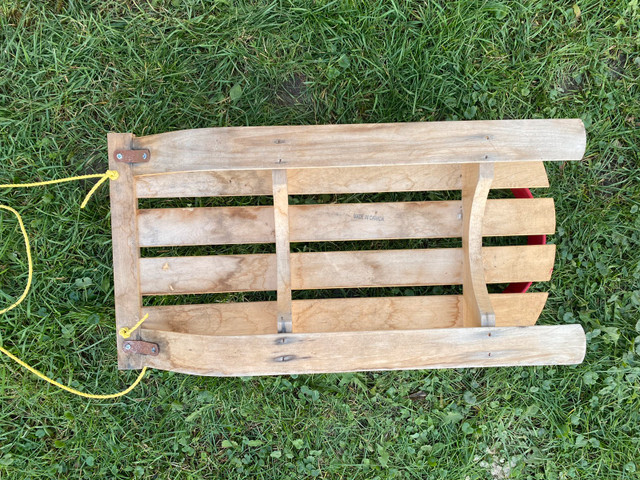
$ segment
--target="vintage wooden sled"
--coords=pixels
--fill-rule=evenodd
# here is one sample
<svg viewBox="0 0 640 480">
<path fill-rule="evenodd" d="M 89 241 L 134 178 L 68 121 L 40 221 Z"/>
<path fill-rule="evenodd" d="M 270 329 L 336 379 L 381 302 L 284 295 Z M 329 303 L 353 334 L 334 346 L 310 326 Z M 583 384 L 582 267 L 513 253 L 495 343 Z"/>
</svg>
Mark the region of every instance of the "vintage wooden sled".
<svg viewBox="0 0 640 480">
<path fill-rule="evenodd" d="M 580 325 L 534 326 L 547 298 L 547 293 L 488 293 L 487 285 L 549 281 L 554 264 L 556 246 L 544 244 L 483 247 L 483 236 L 534 236 L 555 232 L 555 207 L 551 198 L 488 199 L 489 189 L 517 189 L 549 186 L 543 161 L 581 160 L 585 149 L 585 131 L 581 120 L 508 120 L 488 121 L 308 126 L 215 128 L 181 131 L 141 137 L 113 132 L 108 136 L 110 168 L 119 172 L 119 180 L 111 182 L 112 225 L 117 329 L 131 326 L 148 313 L 148 319 L 126 340 L 118 336 L 119 368 L 126 369 L 149 367 L 200 375 L 231 376 L 383 370 L 581 363 L 585 352 L 585 335 Z M 461 200 L 375 203 L 289 204 L 290 195 L 370 193 L 461 189 Z M 333 242 L 364 240 L 457 238 L 462 247 L 391 250 L 290 252 L 291 242 Z M 462 285 L 462 295 L 439 295 L 292 300 L 292 290 L 426 286 L 431 285 Z M 139 199 L 217 196 L 271 196 L 274 206 L 247 206 L 139 209 Z M 142 296 L 199 294 L 276 290 L 277 301 L 143 306 Z M 262 244 L 275 243 L 275 254 L 140 257 L 141 248 L 206 245 Z"/>
</svg>

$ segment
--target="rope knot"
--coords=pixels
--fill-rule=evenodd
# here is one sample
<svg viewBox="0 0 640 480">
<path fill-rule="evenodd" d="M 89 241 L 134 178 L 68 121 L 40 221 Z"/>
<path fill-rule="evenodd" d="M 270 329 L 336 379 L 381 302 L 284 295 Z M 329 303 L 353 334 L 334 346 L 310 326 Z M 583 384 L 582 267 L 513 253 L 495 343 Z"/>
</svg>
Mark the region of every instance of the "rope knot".
<svg viewBox="0 0 640 480">
<path fill-rule="evenodd" d="M 147 319 L 149 315 L 145 314 L 132 328 L 124 327 L 119 330 L 119 334 L 124 338 L 126 339 L 130 338 L 131 334 L 141 326 L 143 322 Z"/>
<path fill-rule="evenodd" d="M 108 179 L 115 180 L 119 177 L 119 173 L 114 170 L 107 170 L 101 177 L 99 180 L 90 190 L 83 201 L 80 207 L 82 210 L 86 206 L 88 202 L 91 197 L 102 184 Z"/>
</svg>

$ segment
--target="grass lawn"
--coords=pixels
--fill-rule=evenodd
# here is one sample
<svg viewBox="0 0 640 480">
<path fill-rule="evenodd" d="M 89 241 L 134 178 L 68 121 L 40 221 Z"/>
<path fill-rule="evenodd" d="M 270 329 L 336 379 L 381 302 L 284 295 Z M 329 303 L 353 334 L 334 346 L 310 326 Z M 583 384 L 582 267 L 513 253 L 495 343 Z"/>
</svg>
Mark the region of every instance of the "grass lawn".
<svg viewBox="0 0 640 480">
<path fill-rule="evenodd" d="M 520 118 L 583 118 L 589 137 L 584 162 L 546 165 L 552 187 L 545 194 L 556 198 L 558 229 L 549 239 L 559 247 L 552 282 L 534 287 L 551 293 L 540 324 L 581 323 L 588 337 L 587 357 L 581 366 L 425 371 L 224 379 L 196 377 L 153 371 L 131 395 L 116 401 L 85 401 L 49 386 L 4 357 L 0 361 L 0 478 L 261 478 L 634 479 L 640 476 L 640 15 L 638 1 L 516 2 L 482 1 L 437 2 L 369 1 L 234 2 L 113 0 L 31 2 L 0 0 L 0 183 L 38 181 L 107 170 L 106 132 L 115 131 L 148 134 L 197 127 Z M 21 211 L 31 238 L 35 271 L 33 289 L 22 306 L 0 317 L 0 343 L 52 377 L 86 391 L 108 393 L 125 388 L 137 373 L 116 371 L 108 187 L 101 188 L 84 211 L 78 206 L 93 182 L 77 182 L 34 189 L 0 191 L 0 201 Z M 20 231 L 10 213 L 0 213 L 0 309 L 20 294 L 26 280 L 26 260 Z"/>
</svg>

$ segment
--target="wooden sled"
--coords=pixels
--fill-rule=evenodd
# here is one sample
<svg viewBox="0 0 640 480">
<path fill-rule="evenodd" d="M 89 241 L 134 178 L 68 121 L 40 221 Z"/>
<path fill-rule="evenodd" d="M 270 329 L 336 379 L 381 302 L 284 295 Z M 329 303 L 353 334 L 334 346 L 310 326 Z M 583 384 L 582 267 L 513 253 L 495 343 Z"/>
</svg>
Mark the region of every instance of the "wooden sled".
<svg viewBox="0 0 640 480">
<path fill-rule="evenodd" d="M 554 244 L 483 247 L 483 236 L 532 236 L 555 232 L 555 207 L 551 198 L 488 199 L 489 190 L 549 187 L 543 161 L 581 160 L 585 149 L 585 131 L 581 120 L 512 120 L 488 121 L 271 127 L 208 128 L 137 137 L 131 134 L 110 133 L 108 139 L 110 168 L 119 172 L 119 180 L 111 182 L 112 225 L 117 328 L 130 327 L 148 313 L 148 319 L 126 340 L 118 336 L 119 368 L 126 369 L 149 367 L 199 375 L 232 376 L 337 372 L 376 370 L 564 364 L 581 363 L 585 353 L 585 335 L 580 325 L 534 326 L 547 298 L 547 293 L 488 293 L 487 284 L 548 281 L 555 261 Z M 461 200 L 375 203 L 290 204 L 289 195 L 370 193 L 461 189 Z M 291 252 L 291 242 L 336 242 L 358 240 L 457 238 L 462 247 L 391 250 Z M 462 295 L 440 295 L 292 300 L 292 290 L 427 286 L 462 285 Z M 219 196 L 272 196 L 273 206 L 247 206 L 140 209 L 138 199 Z M 277 301 L 143 306 L 143 296 L 199 294 L 276 290 Z M 275 253 L 267 254 L 154 257 L 140 257 L 141 248 L 206 245 L 262 244 L 275 243 Z"/>
</svg>

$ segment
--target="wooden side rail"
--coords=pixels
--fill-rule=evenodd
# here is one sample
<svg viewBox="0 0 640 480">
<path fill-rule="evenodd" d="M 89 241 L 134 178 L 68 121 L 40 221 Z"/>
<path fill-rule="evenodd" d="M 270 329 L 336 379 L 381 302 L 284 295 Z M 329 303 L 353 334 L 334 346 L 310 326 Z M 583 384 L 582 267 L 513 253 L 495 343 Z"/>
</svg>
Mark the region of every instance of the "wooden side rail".
<svg viewBox="0 0 640 480">
<path fill-rule="evenodd" d="M 434 164 L 530 161 L 560 161 L 581 159 L 585 148 L 586 136 L 582 120 L 513 120 L 341 125 L 292 126 L 282 127 L 235 127 L 186 130 L 142 137 L 133 139 L 133 149 L 148 149 L 151 154 L 151 162 L 135 164 L 135 175 L 186 171 L 233 170 L 264 170 L 297 168 L 354 167 L 390 165 L 427 165 Z"/>
<path fill-rule="evenodd" d="M 198 375 L 233 376 L 344 372 L 371 370 L 514 366 L 521 365 L 573 364 L 582 362 L 585 352 L 585 334 L 579 325 L 556 326 L 462 328 L 398 331 L 236 336 L 213 337 L 148 330 L 143 330 L 144 338 L 159 345 L 161 354 L 149 362 L 156 368 Z"/>
</svg>

